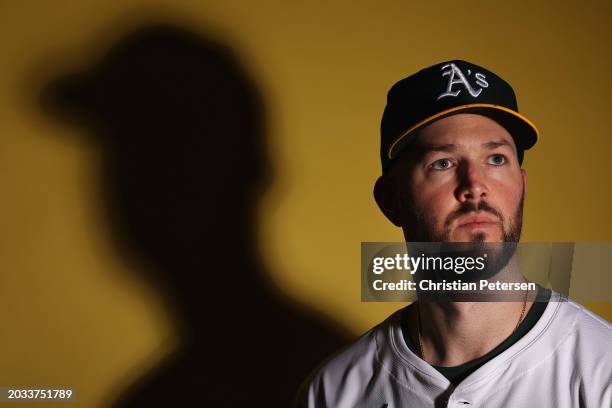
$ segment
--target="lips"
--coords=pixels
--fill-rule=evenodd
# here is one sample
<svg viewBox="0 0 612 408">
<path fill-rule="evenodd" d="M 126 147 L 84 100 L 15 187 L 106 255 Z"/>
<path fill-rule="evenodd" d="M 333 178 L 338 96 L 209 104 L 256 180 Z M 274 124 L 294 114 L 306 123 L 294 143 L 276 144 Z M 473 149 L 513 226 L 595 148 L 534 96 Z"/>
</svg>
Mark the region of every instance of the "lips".
<svg viewBox="0 0 612 408">
<path fill-rule="evenodd" d="M 458 227 L 480 227 L 480 226 L 484 227 L 489 226 L 492 224 L 499 224 L 499 220 L 494 216 L 490 214 L 484 213 L 479 213 L 481 214 L 475 213 L 477 214 L 472 214 L 459 218 L 458 223 Z"/>
</svg>

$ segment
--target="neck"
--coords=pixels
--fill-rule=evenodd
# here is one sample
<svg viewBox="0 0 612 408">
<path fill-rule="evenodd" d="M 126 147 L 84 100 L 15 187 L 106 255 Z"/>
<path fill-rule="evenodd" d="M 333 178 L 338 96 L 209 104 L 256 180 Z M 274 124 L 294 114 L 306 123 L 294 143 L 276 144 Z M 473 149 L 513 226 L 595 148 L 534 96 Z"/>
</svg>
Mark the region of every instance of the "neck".
<svg viewBox="0 0 612 408">
<path fill-rule="evenodd" d="M 513 333 L 519 323 L 529 310 L 533 302 L 527 299 L 528 292 L 524 297 L 520 296 L 520 300 L 504 302 L 467 302 L 437 301 L 426 299 L 419 299 L 417 307 L 412 308 L 410 317 L 414 344 L 420 344 L 422 351 L 422 358 L 432 365 L 443 366 L 457 366 L 483 356 L 492 350 Z M 516 261 L 514 257 L 508 264 L 508 268 L 516 268 Z M 514 271 L 505 271 L 514 276 Z M 420 322 L 420 337 L 418 327 Z"/>
</svg>

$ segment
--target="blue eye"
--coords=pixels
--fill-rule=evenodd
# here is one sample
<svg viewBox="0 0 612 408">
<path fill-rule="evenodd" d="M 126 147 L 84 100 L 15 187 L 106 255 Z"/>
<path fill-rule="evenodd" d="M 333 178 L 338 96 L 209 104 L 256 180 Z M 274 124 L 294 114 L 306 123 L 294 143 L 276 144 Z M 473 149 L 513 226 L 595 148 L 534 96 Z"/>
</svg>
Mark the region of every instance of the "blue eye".
<svg viewBox="0 0 612 408">
<path fill-rule="evenodd" d="M 431 164 L 431 168 L 435 169 L 436 170 L 444 170 L 448 169 L 452 166 L 452 162 L 448 159 L 441 159 L 436 161 Z"/>
<path fill-rule="evenodd" d="M 489 163 L 493 165 L 500 166 L 506 163 L 506 157 L 500 154 L 496 154 L 489 157 Z"/>
</svg>

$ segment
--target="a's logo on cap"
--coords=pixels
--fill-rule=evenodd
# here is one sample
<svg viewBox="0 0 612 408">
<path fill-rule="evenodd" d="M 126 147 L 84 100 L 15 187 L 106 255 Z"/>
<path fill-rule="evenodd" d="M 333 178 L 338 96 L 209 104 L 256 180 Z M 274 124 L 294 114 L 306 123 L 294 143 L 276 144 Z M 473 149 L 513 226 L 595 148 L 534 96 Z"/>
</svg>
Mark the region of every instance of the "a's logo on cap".
<svg viewBox="0 0 612 408">
<path fill-rule="evenodd" d="M 489 86 L 485 75 L 478 72 L 474 74 L 476 79 L 476 83 L 481 88 L 475 89 L 471 86 L 463 72 L 452 62 L 441 67 L 443 71 L 442 76 L 449 76 L 446 91 L 439 95 L 436 100 L 438 100 L 444 97 L 450 96 L 454 97 L 460 94 L 461 89 L 454 91 L 452 89 L 455 84 L 462 84 L 472 97 L 478 97 L 484 88 Z M 468 76 L 471 75 L 471 70 L 467 69 Z"/>
</svg>

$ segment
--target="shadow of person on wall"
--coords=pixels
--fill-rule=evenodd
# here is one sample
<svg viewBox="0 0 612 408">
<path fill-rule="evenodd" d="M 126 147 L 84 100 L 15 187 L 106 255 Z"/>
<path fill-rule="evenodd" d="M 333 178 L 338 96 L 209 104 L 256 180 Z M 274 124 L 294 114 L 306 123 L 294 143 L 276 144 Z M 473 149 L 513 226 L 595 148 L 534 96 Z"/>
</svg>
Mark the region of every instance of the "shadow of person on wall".
<svg viewBox="0 0 612 408">
<path fill-rule="evenodd" d="M 125 261 L 140 268 L 143 277 L 155 284 L 171 312 L 180 340 L 180 347 L 152 371 L 123 391 L 113 404 L 118 407 L 147 406 L 249 406 L 288 407 L 292 402 L 298 385 L 319 362 L 345 344 L 347 337 L 273 289 L 258 254 L 256 210 L 261 196 L 271 179 L 265 147 L 265 113 L 260 94 L 229 49 L 182 28 L 164 24 L 152 24 L 138 28 L 119 40 L 92 70 L 55 79 L 41 91 L 42 107 L 56 117 L 88 127 L 102 151 L 101 190 L 116 247 Z"/>
</svg>

